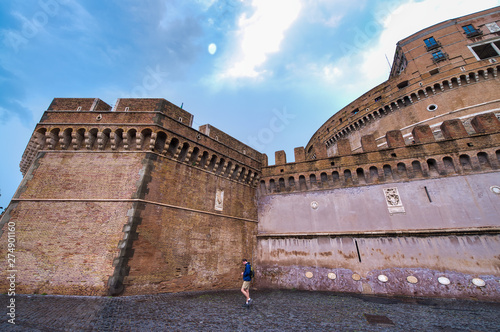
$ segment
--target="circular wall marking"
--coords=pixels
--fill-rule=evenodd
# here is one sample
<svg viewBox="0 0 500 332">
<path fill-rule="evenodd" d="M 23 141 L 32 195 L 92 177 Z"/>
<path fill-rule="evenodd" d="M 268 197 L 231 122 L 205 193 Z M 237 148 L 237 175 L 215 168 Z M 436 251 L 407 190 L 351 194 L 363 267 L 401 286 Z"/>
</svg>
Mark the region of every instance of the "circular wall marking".
<svg viewBox="0 0 500 332">
<path fill-rule="evenodd" d="M 474 278 L 473 280 L 472 278 L 472 283 L 477 286 L 480 287 L 486 286 L 485 285 L 485 281 L 479 278 Z"/>
<path fill-rule="evenodd" d="M 491 191 L 496 194 L 500 195 L 500 186 L 492 186 L 490 187 L 490 191 Z"/>
<path fill-rule="evenodd" d="M 450 280 L 448 278 L 444 277 L 439 277 L 438 280 L 439 283 L 444 285 L 448 285 L 450 284 Z"/>
<path fill-rule="evenodd" d="M 319 205 L 317 201 L 312 201 L 311 204 L 310 203 L 312 209 L 317 209 Z"/>
<path fill-rule="evenodd" d="M 427 106 L 427 110 L 431 112 L 434 111 L 438 109 L 438 106 L 435 104 L 431 104 Z"/>
<path fill-rule="evenodd" d="M 355 274 L 352 275 L 352 279 L 356 281 L 358 281 L 362 278 L 361 277 L 360 275 L 355 273 Z"/>
<path fill-rule="evenodd" d="M 415 284 L 419 281 L 418 280 L 416 277 L 412 276 L 408 276 L 407 279 L 408 282 L 414 284 Z"/>
<path fill-rule="evenodd" d="M 328 273 L 328 278 L 332 280 L 336 279 L 336 277 L 337 277 L 335 273 Z"/>
<path fill-rule="evenodd" d="M 309 271 L 305 273 L 305 276 L 308 278 L 312 278 L 313 277 L 313 273 Z"/>
<path fill-rule="evenodd" d="M 386 282 L 388 281 L 388 277 L 385 275 L 379 275 L 378 278 L 378 280 L 382 282 Z"/>
</svg>

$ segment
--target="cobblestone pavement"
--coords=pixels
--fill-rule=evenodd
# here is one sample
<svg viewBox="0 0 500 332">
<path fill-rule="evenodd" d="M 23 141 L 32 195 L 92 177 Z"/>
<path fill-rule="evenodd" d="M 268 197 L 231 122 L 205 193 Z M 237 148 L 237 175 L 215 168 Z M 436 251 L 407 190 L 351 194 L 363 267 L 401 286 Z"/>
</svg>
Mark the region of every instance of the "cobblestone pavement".
<svg viewBox="0 0 500 332">
<path fill-rule="evenodd" d="M 286 290 L 263 290 L 250 292 L 255 303 L 249 308 L 242 307 L 244 297 L 238 290 L 228 291 L 198 292 L 120 297 L 102 297 L 19 295 L 15 296 L 16 312 L 15 326 L 7 322 L 6 307 L 10 298 L 6 295 L 0 295 L 0 302 L 4 312 L 0 325 L 0 331 L 500 331 L 500 303 L 493 303 L 447 299 L 407 298 L 393 298 Z"/>
</svg>

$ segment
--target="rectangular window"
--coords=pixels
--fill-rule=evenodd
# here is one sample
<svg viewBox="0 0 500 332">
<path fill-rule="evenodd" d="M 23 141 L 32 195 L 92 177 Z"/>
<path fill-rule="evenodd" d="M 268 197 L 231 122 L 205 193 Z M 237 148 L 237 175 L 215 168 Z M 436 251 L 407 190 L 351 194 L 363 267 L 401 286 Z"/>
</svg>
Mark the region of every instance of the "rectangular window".
<svg viewBox="0 0 500 332">
<path fill-rule="evenodd" d="M 474 27 L 473 25 L 467 25 L 462 27 L 467 37 L 473 37 L 477 36 L 482 35 L 482 32 Z"/>
<path fill-rule="evenodd" d="M 475 56 L 477 60 L 482 60 L 494 57 L 500 56 L 500 39 L 495 40 L 484 41 L 470 45 L 467 46 Z"/>
<path fill-rule="evenodd" d="M 434 37 L 431 37 L 427 39 L 424 39 L 424 41 L 427 51 L 437 48 L 440 46 L 436 40 L 435 41 Z"/>
<path fill-rule="evenodd" d="M 446 59 L 446 55 L 441 51 L 437 51 L 433 53 L 432 52 L 433 60 L 434 62 L 438 62 Z"/>
<path fill-rule="evenodd" d="M 480 59 L 486 59 L 491 57 L 498 56 L 497 52 L 496 51 L 491 44 L 484 44 L 486 45 L 481 45 L 474 47 L 472 47 L 473 50 Z"/>
</svg>

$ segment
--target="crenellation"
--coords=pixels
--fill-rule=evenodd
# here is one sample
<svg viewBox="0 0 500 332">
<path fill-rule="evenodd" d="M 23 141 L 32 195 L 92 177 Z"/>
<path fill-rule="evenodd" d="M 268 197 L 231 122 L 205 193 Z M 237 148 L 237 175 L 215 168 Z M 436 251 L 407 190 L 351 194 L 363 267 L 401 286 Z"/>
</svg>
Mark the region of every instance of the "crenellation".
<svg viewBox="0 0 500 332">
<path fill-rule="evenodd" d="M 378 149 L 375 139 L 372 133 L 371 135 L 366 135 L 361 137 L 361 141 L 362 151 L 364 152 L 368 152 L 377 151 Z"/>
<path fill-rule="evenodd" d="M 387 131 L 385 138 L 386 138 L 387 146 L 390 148 L 394 148 L 403 147 L 405 146 L 405 142 L 403 137 L 401 131 L 397 130 Z"/>
<path fill-rule="evenodd" d="M 304 147 L 298 147 L 294 148 L 294 156 L 295 162 L 301 162 L 305 161 L 305 151 Z"/>
<path fill-rule="evenodd" d="M 449 120 L 445 120 L 440 126 L 441 131 L 445 139 L 453 139 L 465 137 L 469 136 L 462 122 L 458 119 L 453 119 Z"/>
<path fill-rule="evenodd" d="M 447 120 L 441 128 L 445 133 L 445 140 L 435 141 L 429 126 L 425 125 L 416 126 L 413 131 L 416 143 L 405 145 L 400 131 L 396 130 L 387 133 L 388 148 L 365 151 L 361 153 L 343 153 L 340 150 L 337 156 L 321 160 L 307 161 L 276 165 L 263 168 L 263 177 L 261 181 L 260 194 L 265 195 L 293 191 L 327 189 L 338 186 L 343 187 L 355 186 L 381 182 L 391 182 L 406 181 L 430 177 L 439 177 L 464 174 L 475 172 L 489 172 L 499 168 L 498 156 L 500 152 L 497 147 L 500 142 L 500 130 L 487 133 L 478 133 L 471 135 L 462 133 L 464 129 L 460 120 Z M 485 117 L 495 124 L 491 116 L 481 116 L 474 117 L 473 122 L 483 121 Z M 339 147 L 348 146 L 349 141 L 345 139 L 338 140 Z M 362 137 L 362 143 L 371 140 L 373 149 L 373 137 Z M 282 187 L 274 185 L 280 183 L 294 183 Z M 296 182 L 301 183 L 302 178 L 302 185 L 300 190 L 295 186 Z M 317 178 L 322 179 L 318 186 Z"/>
<path fill-rule="evenodd" d="M 500 131 L 500 121 L 494 114 L 490 113 L 485 113 L 487 114 L 481 114 L 477 116 L 472 119 L 471 124 L 474 129 L 477 133 L 490 133 L 498 131 Z"/>
<path fill-rule="evenodd" d="M 280 150 L 275 152 L 275 164 L 278 165 L 283 165 L 287 163 L 286 159 L 286 155 L 284 150 Z"/>
<path fill-rule="evenodd" d="M 434 142 L 435 138 L 429 126 L 430 125 L 418 125 L 413 128 L 412 133 L 415 143 L 427 143 Z"/>
</svg>

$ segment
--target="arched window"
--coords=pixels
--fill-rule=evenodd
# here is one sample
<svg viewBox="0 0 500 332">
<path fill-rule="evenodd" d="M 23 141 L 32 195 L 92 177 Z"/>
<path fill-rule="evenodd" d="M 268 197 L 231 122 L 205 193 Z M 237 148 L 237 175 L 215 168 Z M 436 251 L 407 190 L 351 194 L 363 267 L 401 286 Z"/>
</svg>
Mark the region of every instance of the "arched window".
<svg viewBox="0 0 500 332">
<path fill-rule="evenodd" d="M 199 163 L 197 167 L 204 168 L 206 164 L 209 157 L 209 153 L 206 151 L 204 151 L 201 158 Z"/>
<path fill-rule="evenodd" d="M 88 138 L 87 149 L 93 150 L 97 149 L 97 139 L 98 129 L 96 128 L 92 128 L 88 133 Z M 131 135 L 134 134 L 135 134 L 135 130 L 131 130 Z"/>
<path fill-rule="evenodd" d="M 72 136 L 72 128 L 68 128 L 63 131 L 63 141 L 61 146 L 62 147 L 60 148 L 65 150 L 71 148 Z M 109 129 L 106 130 L 110 131 Z M 109 138 L 109 135 L 108 136 Z"/>
<path fill-rule="evenodd" d="M 225 168 L 223 176 L 225 177 L 229 176 L 229 174 L 233 165 L 231 161 L 230 160 L 227 164 L 226 168 Z M 274 184 L 274 179 L 273 182 Z"/>
<path fill-rule="evenodd" d="M 364 174 L 364 170 L 361 168 L 359 168 L 356 170 L 356 174 L 358 179 L 358 183 L 361 184 L 366 184 L 366 180 Z"/>
<path fill-rule="evenodd" d="M 136 139 L 136 130 L 134 129 L 130 129 L 126 134 L 127 143 L 124 147 L 128 150 L 132 150 L 136 149 L 137 144 Z M 91 143 L 90 145 L 92 145 Z"/>
<path fill-rule="evenodd" d="M 193 150 L 191 155 L 189 159 L 189 164 L 192 166 L 196 166 L 196 163 L 198 159 L 199 153 L 200 151 L 198 147 L 195 147 Z"/>
<path fill-rule="evenodd" d="M 222 157 L 219 161 L 219 163 L 216 171 L 214 172 L 218 175 L 220 175 L 225 165 L 225 161 Z"/>
<path fill-rule="evenodd" d="M 480 165 L 482 169 L 490 169 L 491 167 L 487 153 L 483 152 L 479 152 L 477 155 L 478 160 Z"/>
<path fill-rule="evenodd" d="M 296 189 L 295 188 L 295 180 L 293 176 L 290 176 L 288 180 L 288 185 L 291 189 L 292 190 Z"/>
<path fill-rule="evenodd" d="M 347 169 L 348 170 L 344 170 L 344 178 L 345 184 L 352 184 L 352 176 L 351 171 Z"/>
<path fill-rule="evenodd" d="M 141 139 L 141 149 L 144 150 L 149 150 L 149 148 L 151 140 L 152 131 L 149 129 L 144 129 L 141 133 L 140 137 Z"/>
<path fill-rule="evenodd" d="M 369 174 L 370 182 L 378 182 L 379 180 L 378 170 L 377 167 L 373 166 L 372 165 L 369 169 Z"/>
<path fill-rule="evenodd" d="M 401 162 L 397 164 L 397 168 L 399 177 L 407 178 L 408 176 L 406 166 L 404 163 Z"/>
<path fill-rule="evenodd" d="M 101 132 L 101 134 L 99 148 L 99 149 L 104 150 L 106 150 L 110 148 L 111 146 L 111 141 L 110 137 L 111 133 L 111 129 L 107 128 Z"/>
<path fill-rule="evenodd" d="M 280 191 L 284 191 L 285 189 L 285 182 L 284 178 L 279 178 L 279 189 Z"/>
<path fill-rule="evenodd" d="M 316 175 L 314 174 L 310 174 L 309 179 L 311 189 L 312 188 L 316 187 L 317 185 L 316 179 Z"/>
<path fill-rule="evenodd" d="M 443 164 L 447 173 L 450 174 L 450 173 L 454 173 L 456 172 L 453 160 L 451 157 L 447 156 L 443 158 Z"/>
<path fill-rule="evenodd" d="M 423 177 L 423 174 L 421 164 L 418 160 L 416 160 L 412 162 L 412 165 L 413 173 L 415 177 Z"/>
<path fill-rule="evenodd" d="M 392 169 L 390 165 L 387 164 L 383 166 L 384 178 L 385 176 L 386 180 L 392 180 Z"/>
<path fill-rule="evenodd" d="M 270 193 L 274 193 L 276 191 L 276 187 L 274 179 L 271 179 L 269 182 L 269 191 Z"/>
<path fill-rule="evenodd" d="M 214 170 L 216 163 L 217 165 L 217 157 L 216 155 L 212 155 L 211 159 L 210 160 L 209 164 L 207 168 L 208 171 L 212 172 L 216 171 Z"/>
<path fill-rule="evenodd" d="M 264 180 L 261 180 L 260 183 L 260 193 L 264 195 L 265 194 L 267 193 L 266 185 Z"/>
<path fill-rule="evenodd" d="M 340 183 L 340 177 L 338 172 L 337 171 L 333 171 L 332 174 L 332 180 L 333 186 L 338 186 Z"/>
<path fill-rule="evenodd" d="M 123 133 L 124 133 L 123 129 L 116 129 L 113 135 L 112 144 L 112 148 L 113 150 L 120 149 L 124 147 L 123 138 Z M 77 133 L 77 138 L 79 135 L 79 133 Z M 78 137 L 77 140 L 78 142 Z"/>
<path fill-rule="evenodd" d="M 327 173 L 324 172 L 320 174 L 321 181 L 322 187 L 326 187 L 328 184 L 328 178 Z"/>
<path fill-rule="evenodd" d="M 190 146 L 189 145 L 188 143 L 184 143 L 180 152 L 177 160 L 180 162 L 183 162 L 186 157 L 187 154 Z"/>
<path fill-rule="evenodd" d="M 436 160 L 432 159 L 428 159 L 427 162 L 428 167 L 429 171 L 429 175 L 432 176 L 439 176 L 439 172 Z"/>
<path fill-rule="evenodd" d="M 307 190 L 307 186 L 306 182 L 305 177 L 304 175 L 300 175 L 299 178 L 299 189 L 302 190 Z"/>
<path fill-rule="evenodd" d="M 177 151 L 179 144 L 179 140 L 175 137 L 171 139 L 167 152 L 167 156 L 171 158 L 173 158 L 177 152 Z"/>
<path fill-rule="evenodd" d="M 465 154 L 459 156 L 459 162 L 463 170 L 466 171 L 472 170 L 472 166 L 471 161 L 469 156 Z"/>
<path fill-rule="evenodd" d="M 157 133 L 155 144 L 154 151 L 161 154 L 163 152 L 165 145 L 167 137 L 166 133 L 162 131 L 161 131 Z"/>
</svg>

